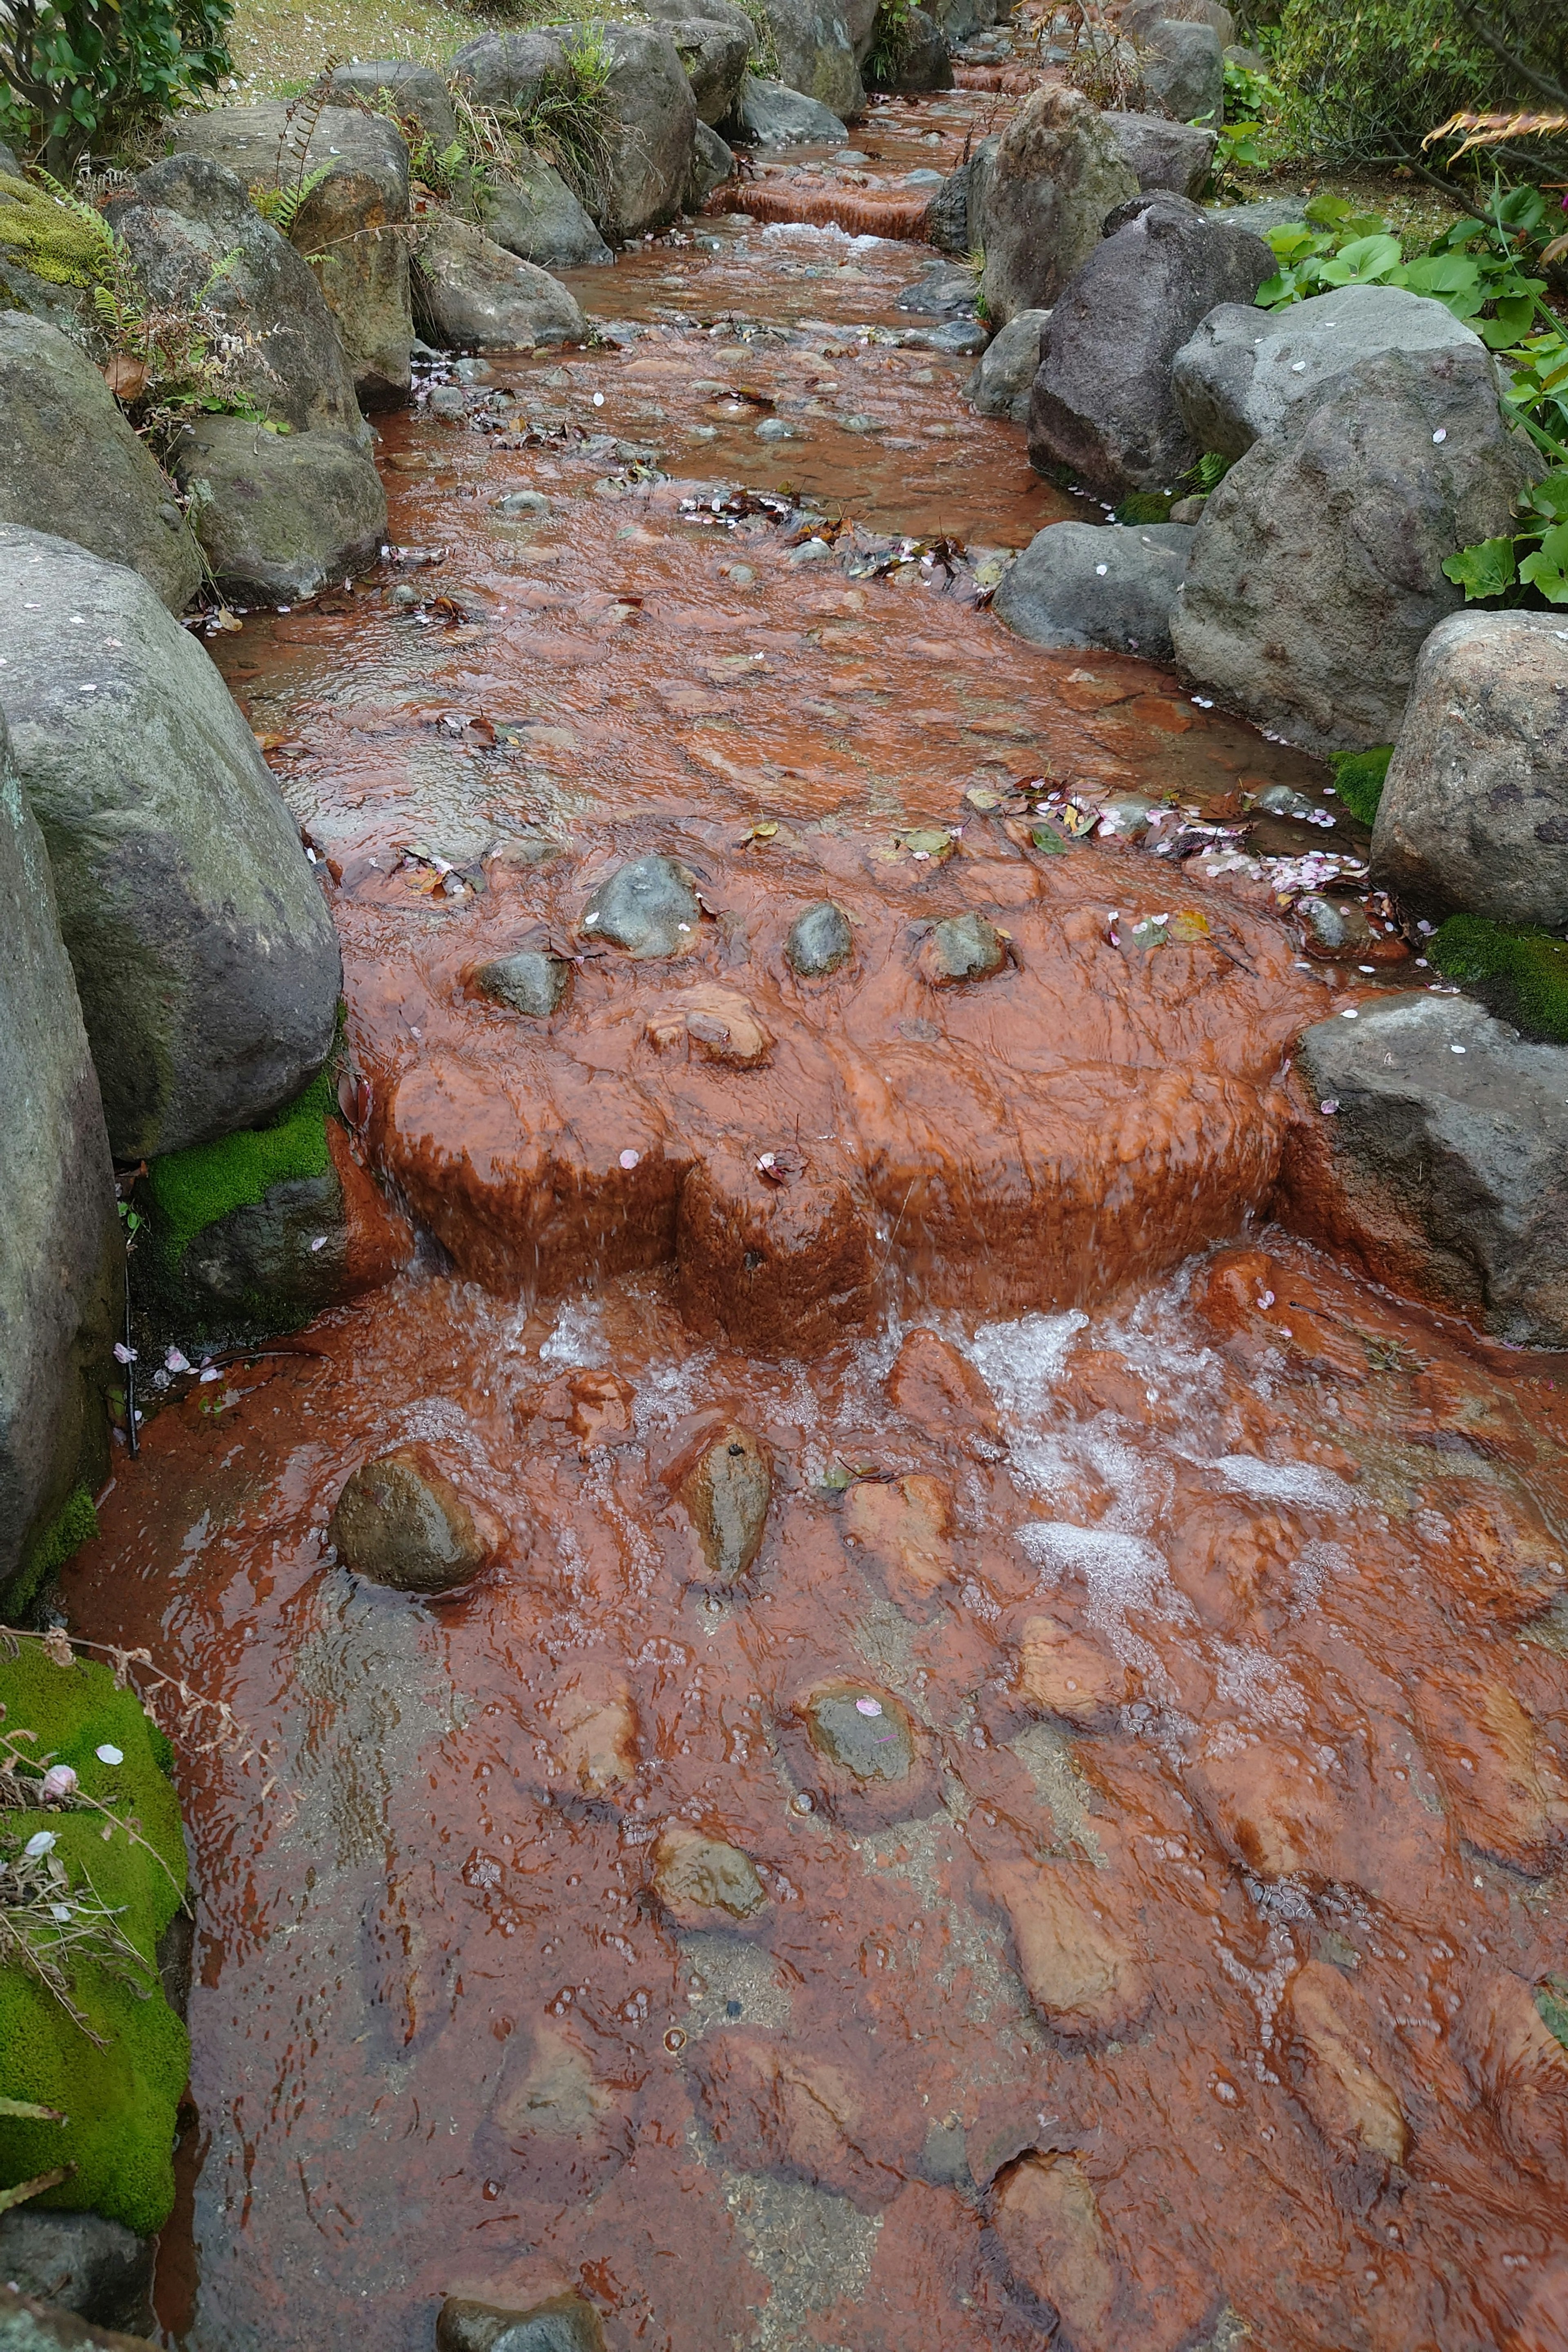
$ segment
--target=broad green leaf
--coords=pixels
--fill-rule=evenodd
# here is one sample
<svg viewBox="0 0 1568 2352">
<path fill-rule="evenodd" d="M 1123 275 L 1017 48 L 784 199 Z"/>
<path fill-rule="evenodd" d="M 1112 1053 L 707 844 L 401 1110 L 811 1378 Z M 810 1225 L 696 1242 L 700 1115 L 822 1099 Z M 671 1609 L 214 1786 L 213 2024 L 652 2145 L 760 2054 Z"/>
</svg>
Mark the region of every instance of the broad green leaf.
<svg viewBox="0 0 1568 2352">
<path fill-rule="evenodd" d="M 1259 287 L 1254 299 L 1257 307 L 1270 309 L 1286 305 L 1295 299 L 1295 283 L 1294 273 L 1277 273 Z"/>
<path fill-rule="evenodd" d="M 1529 296 L 1514 296 L 1500 301 L 1494 318 L 1480 323 L 1479 331 L 1490 349 L 1502 350 L 1516 346 L 1529 326 L 1533 313 L 1533 304 Z"/>
<path fill-rule="evenodd" d="M 1383 280 L 1401 266 L 1401 248 L 1398 239 L 1385 234 L 1354 238 L 1321 267 L 1321 276 L 1328 284 L 1338 286 Z"/>
<path fill-rule="evenodd" d="M 1453 254 L 1420 257 L 1404 266 L 1398 274 L 1396 282 L 1418 295 L 1443 298 L 1479 287 L 1480 275 L 1477 263 L 1467 256 Z"/>
<path fill-rule="evenodd" d="M 1568 469 L 1552 472 L 1531 488 L 1527 494 L 1527 504 L 1536 512 L 1560 522 L 1568 522 Z"/>
<path fill-rule="evenodd" d="M 1330 240 L 1313 237 L 1309 232 L 1292 226 L 1284 225 L 1267 231 L 1265 240 L 1282 263 L 1290 263 L 1309 254 L 1329 249 Z"/>
<path fill-rule="evenodd" d="M 1531 552 L 1519 566 L 1520 578 L 1532 585 L 1552 604 L 1568 603 L 1568 522 L 1556 524 L 1545 533 L 1538 549 Z"/>
<path fill-rule="evenodd" d="M 1464 589 L 1467 602 L 1500 595 L 1516 582 L 1515 543 L 1511 537 L 1496 537 L 1464 549 L 1444 562 L 1442 568 L 1446 576 Z"/>
<path fill-rule="evenodd" d="M 1345 199 L 1325 194 L 1313 198 L 1304 208 L 1304 217 L 1314 225 L 1334 226 L 1351 216 L 1352 207 Z"/>
<path fill-rule="evenodd" d="M 1539 227 L 1546 210 L 1545 200 L 1538 189 L 1526 185 L 1510 188 L 1496 207 L 1498 218 L 1508 227 L 1528 233 Z"/>
</svg>

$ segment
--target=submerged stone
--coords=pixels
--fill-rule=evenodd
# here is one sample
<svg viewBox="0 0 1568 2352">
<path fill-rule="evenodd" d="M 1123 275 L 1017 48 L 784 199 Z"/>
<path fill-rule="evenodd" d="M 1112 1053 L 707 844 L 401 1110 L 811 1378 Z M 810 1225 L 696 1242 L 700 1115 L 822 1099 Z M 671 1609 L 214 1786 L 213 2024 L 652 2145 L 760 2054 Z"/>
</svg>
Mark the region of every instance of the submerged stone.
<svg viewBox="0 0 1568 2352">
<path fill-rule="evenodd" d="M 830 1762 L 865 1783 L 902 1780 L 910 1773 L 916 1759 L 912 1727 L 902 1706 L 888 1693 L 846 1683 L 826 1685 L 811 1695 L 804 1711 L 812 1747 Z"/>
<path fill-rule="evenodd" d="M 663 1831 L 654 1852 L 654 1885 L 664 1906 L 678 1926 L 696 1929 L 746 1920 L 763 1906 L 767 1895 L 750 1856 L 727 1843 L 705 1836 L 683 1823 L 672 1822 Z"/>
<path fill-rule="evenodd" d="M 426 1593 L 445 1592 L 467 1582 L 487 1563 L 492 1549 L 468 1505 L 422 1446 L 407 1445 L 363 1465 L 345 1483 L 332 1515 L 328 1532 L 342 1563 L 359 1574 L 398 1590 Z"/>
<path fill-rule="evenodd" d="M 665 856 L 652 855 L 624 864 L 595 890 L 582 918 L 581 929 L 623 949 L 637 959 L 676 955 L 694 941 L 700 918 L 700 909 L 688 868 Z"/>
<path fill-rule="evenodd" d="M 752 1432 L 736 1423 L 727 1426 L 699 1459 L 682 1484 L 682 1496 L 691 1516 L 712 1581 L 730 1585 L 751 1566 L 761 1546 L 772 1494 L 772 1468 L 766 1447 Z"/>
<path fill-rule="evenodd" d="M 437 2352 L 605 2352 L 605 2342 L 597 2311 L 583 2298 L 569 2292 L 520 2312 L 468 2299 L 448 2297 L 443 2305 L 437 2322 Z"/>
<path fill-rule="evenodd" d="M 483 994 L 530 1018 L 545 1019 L 556 1011 L 566 997 L 573 979 L 570 961 L 543 950 L 530 950 L 486 963 L 476 971 L 473 983 Z"/>
<path fill-rule="evenodd" d="M 800 977 L 822 977 L 837 970 L 852 957 L 854 943 L 852 931 L 847 913 L 834 901 L 826 898 L 807 908 L 797 917 L 789 932 L 784 951 L 789 965 Z"/>
<path fill-rule="evenodd" d="M 919 958 L 922 975 L 931 985 L 940 987 L 987 977 L 1000 969 L 1005 960 L 1005 947 L 994 926 L 984 916 L 971 912 L 938 921 L 924 942 Z"/>
</svg>

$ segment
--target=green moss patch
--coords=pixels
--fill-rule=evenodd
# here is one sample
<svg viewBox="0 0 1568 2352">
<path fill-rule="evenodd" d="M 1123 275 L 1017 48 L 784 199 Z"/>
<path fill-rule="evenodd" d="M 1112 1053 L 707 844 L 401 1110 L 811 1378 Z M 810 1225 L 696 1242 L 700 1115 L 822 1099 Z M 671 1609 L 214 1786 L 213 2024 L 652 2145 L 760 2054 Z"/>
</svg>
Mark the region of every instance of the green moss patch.
<svg viewBox="0 0 1568 2352">
<path fill-rule="evenodd" d="M 1162 524 L 1168 521 L 1173 499 L 1171 494 L 1161 492 L 1136 492 L 1122 500 L 1114 509 L 1114 521 L 1122 525 Z"/>
<path fill-rule="evenodd" d="M 26 182 L 0 173 L 0 247 L 37 277 L 52 283 L 88 289 L 104 280 L 112 253 L 110 233 L 104 224 L 95 226 L 85 212 Z"/>
<path fill-rule="evenodd" d="M 1336 795 L 1351 814 L 1368 826 L 1374 823 L 1394 747 L 1384 746 L 1355 753 L 1331 754 L 1330 762 L 1334 773 Z"/>
<path fill-rule="evenodd" d="M 5 1614 L 18 1619 L 39 1590 L 83 1544 L 96 1537 L 100 1530 L 93 1497 L 87 1486 L 79 1484 L 59 1510 L 33 1538 L 19 1571 L 4 1590 Z"/>
<path fill-rule="evenodd" d="M 266 1126 L 161 1157 L 151 1162 L 147 1181 L 154 1208 L 157 1245 L 167 1265 L 174 1265 L 195 1235 L 235 1210 L 259 1202 L 275 1184 L 326 1174 L 330 1161 L 325 1121 L 336 1109 L 331 1063 L 303 1092 Z"/>
<path fill-rule="evenodd" d="M 1568 1044 L 1568 944 L 1536 928 L 1501 925 L 1477 915 L 1450 917 L 1435 934 L 1427 950 L 1431 962 L 1447 977 L 1469 989 L 1496 1013 L 1534 1039 Z"/>
<path fill-rule="evenodd" d="M 0 2095 L 62 2110 L 65 2126 L 0 2116 L 0 2185 L 12 2186 L 68 2163 L 75 2167 L 69 2179 L 31 2201 L 42 2208 L 95 2210 L 144 2235 L 162 2227 L 172 2208 L 176 2106 L 188 2076 L 189 2045 L 185 2028 L 163 1999 L 156 1970 L 155 1948 L 186 1885 L 186 1860 L 176 1797 L 167 1775 L 168 1745 L 129 1689 L 117 1689 L 107 1667 L 80 1662 L 60 1668 L 34 1641 L 22 1641 L 15 1659 L 0 1654 L 0 1698 L 7 1734 L 36 1731 L 37 1756 L 74 1767 L 83 1792 L 136 1824 L 151 1853 L 116 1828 L 104 1839 L 105 1816 L 89 1810 L 0 1811 L 0 1848 L 12 1856 L 41 1828 L 53 1832 L 72 1896 L 90 1885 L 143 1963 L 133 1986 L 89 1958 L 70 1961 L 71 1998 L 104 2046 L 97 2047 L 45 1987 L 8 1956 L 0 1964 Z M 100 1746 L 120 1750 L 121 1764 L 102 1761 Z"/>
</svg>

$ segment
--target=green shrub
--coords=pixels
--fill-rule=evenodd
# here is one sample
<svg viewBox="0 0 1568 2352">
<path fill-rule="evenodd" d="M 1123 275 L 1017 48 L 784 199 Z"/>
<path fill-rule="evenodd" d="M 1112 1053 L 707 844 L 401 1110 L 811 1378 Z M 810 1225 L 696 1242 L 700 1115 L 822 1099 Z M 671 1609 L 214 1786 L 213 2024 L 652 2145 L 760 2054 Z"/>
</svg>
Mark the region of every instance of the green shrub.
<svg viewBox="0 0 1568 2352">
<path fill-rule="evenodd" d="M 1289 147 L 1321 163 L 1374 163 L 1417 155 L 1426 135 L 1461 108 L 1480 108 L 1498 99 L 1506 85 L 1499 61 L 1466 26 L 1456 0 L 1359 0 L 1350 7 L 1325 7 L 1321 0 L 1284 0 L 1272 63 L 1285 96 L 1280 118 Z"/>
<path fill-rule="evenodd" d="M 0 136 L 16 145 L 42 145 L 53 168 L 70 162 L 89 145 L 134 134 L 142 125 L 215 88 L 231 68 L 225 39 L 234 0 L 11 0 L 0 8 Z"/>
<path fill-rule="evenodd" d="M 1329 755 L 1334 774 L 1336 796 L 1353 817 L 1370 826 L 1375 820 L 1387 770 L 1393 755 L 1393 746 L 1385 746 L 1353 753 L 1347 752 Z"/>
<path fill-rule="evenodd" d="M 1568 944 L 1539 928 L 1502 925 L 1475 915 L 1459 915 L 1447 919 L 1434 935 L 1427 950 L 1431 961 L 1445 976 L 1466 987 L 1500 1016 L 1533 1038 L 1568 1045 Z"/>
<path fill-rule="evenodd" d="M 68 2163 L 70 2178 L 31 2201 L 45 2208 L 95 2210 L 144 2235 L 162 2227 L 171 2210 L 176 2108 L 189 2072 L 189 2037 L 163 1998 L 154 1965 L 157 1942 L 174 1914 L 186 1883 L 186 1859 L 177 1801 L 167 1774 L 168 1746 L 131 1690 L 117 1688 L 108 1667 L 78 1662 L 59 1666 L 37 1642 L 23 1640 L 15 1657 L 0 1654 L 0 1699 L 10 1740 L 25 1729 L 37 1733 L 37 1754 L 74 1767 L 83 1793 L 139 1825 L 140 1844 L 93 1810 L 0 1811 L 0 1857 L 9 1857 L 12 1889 L 22 1848 L 42 1824 L 56 1834 L 54 1855 L 69 1885 L 58 1890 L 66 1906 L 106 1906 L 131 1958 L 115 1966 L 87 1955 L 82 1946 L 58 1946 L 69 1999 L 89 2030 L 15 1953 L 13 1933 L 6 1933 L 0 1965 L 0 2095 L 64 2110 L 66 2126 L 0 2115 L 0 2185 L 14 2186 Z M 31 1920 L 25 1930 L 47 1964 L 53 1946 Z M 95 1751 L 106 1744 L 121 1751 L 122 1764 L 105 1763 Z M 25 1917 L 10 1906 L 0 1911 L 0 1928 Z M 60 1927 L 62 1938 L 79 1929 L 79 1918 Z"/>
</svg>

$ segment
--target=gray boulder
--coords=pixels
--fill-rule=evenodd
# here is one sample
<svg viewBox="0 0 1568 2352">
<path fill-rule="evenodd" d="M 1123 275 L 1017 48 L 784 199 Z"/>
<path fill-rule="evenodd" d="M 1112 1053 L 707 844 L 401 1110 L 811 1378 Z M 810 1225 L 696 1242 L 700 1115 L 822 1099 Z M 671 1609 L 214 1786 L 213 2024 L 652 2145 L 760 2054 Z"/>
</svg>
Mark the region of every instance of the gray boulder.
<svg viewBox="0 0 1568 2352">
<path fill-rule="evenodd" d="M 993 602 L 996 616 L 1017 634 L 1043 646 L 1101 648 L 1163 663 L 1172 660 L 1170 621 L 1195 534 L 1193 528 L 1172 524 L 1110 528 L 1064 521 L 1043 529 L 1004 574 Z"/>
<path fill-rule="evenodd" d="M 700 122 L 711 128 L 725 121 L 733 111 L 755 37 L 749 24 L 744 31 L 718 19 L 696 17 L 668 23 L 667 29 L 689 83 Z"/>
<path fill-rule="evenodd" d="M 1168 191 L 1196 201 L 1208 181 L 1217 142 L 1215 130 L 1149 113 L 1108 111 L 1104 117 L 1121 159 L 1135 174 L 1141 192 Z"/>
<path fill-rule="evenodd" d="M 457 117 L 449 90 L 440 74 L 431 68 L 403 59 L 358 60 L 338 66 L 331 76 L 333 88 L 372 105 L 382 100 L 403 123 L 441 153 L 458 138 Z"/>
<path fill-rule="evenodd" d="M 1305 1031 L 1297 1051 L 1317 1119 L 1303 1166 L 1287 1175 L 1286 1220 L 1358 1255 L 1377 1278 L 1463 1314 L 1513 1345 L 1568 1348 L 1568 1048 L 1530 1044 L 1468 999 L 1420 992 L 1365 1007 L 1355 1023 L 1331 1018 Z"/>
<path fill-rule="evenodd" d="M 848 135 L 846 123 L 828 108 L 779 82 L 747 74 L 742 83 L 737 109 L 738 135 L 750 143 L 768 149 L 806 144 L 845 143 Z"/>
<path fill-rule="evenodd" d="M 964 161 L 945 177 L 940 189 L 934 194 L 926 224 L 927 241 L 943 252 L 966 256 L 982 248 L 985 194 L 1000 142 L 996 135 L 978 142 Z"/>
<path fill-rule="evenodd" d="M 1505 922 L 1568 929 L 1568 614 L 1517 611 L 1457 613 L 1436 628 L 1424 644 L 1378 808 L 1373 846 L 1373 879 L 1426 915 L 1472 911 Z"/>
<path fill-rule="evenodd" d="M 364 436 L 352 372 L 314 274 L 301 254 L 252 207 L 243 184 L 232 172 L 203 156 L 176 154 L 153 166 L 106 209 L 108 221 L 129 250 L 153 302 L 188 310 L 200 298 L 216 332 L 236 339 L 228 378 L 262 415 L 300 431 L 317 427 Z"/>
<path fill-rule="evenodd" d="M 588 322 L 572 295 L 544 270 L 507 252 L 468 224 L 446 214 L 423 223 L 415 257 L 415 297 L 426 339 L 444 348 L 525 349 L 586 341 Z"/>
<path fill-rule="evenodd" d="M 183 436 L 173 456 L 177 478 L 191 498 L 196 531 L 216 581 L 245 598 L 293 602 L 373 563 L 387 531 L 387 501 L 374 466 L 353 441 L 324 431 L 282 436 L 241 418 L 215 415 L 204 418 Z"/>
<path fill-rule="evenodd" d="M 1159 19 L 1148 25 L 1135 41 L 1145 106 L 1180 122 L 1200 121 L 1217 128 L 1224 117 L 1224 45 L 1217 31 L 1209 25 Z"/>
<path fill-rule="evenodd" d="M 651 20 L 672 27 L 695 22 L 721 23 L 746 36 L 752 54 L 760 44 L 757 27 L 752 18 L 735 0 L 645 0 L 644 14 Z"/>
<path fill-rule="evenodd" d="M 94 1398 L 116 1330 L 121 1266 L 109 1139 L 73 974 L 61 938 L 48 854 L 37 821 L 18 784 L 4 719 L 0 718 L 0 1179 L 7 1209 L 0 1238 L 0 1614 L 45 1553 L 51 1530 L 91 1454 L 102 1421 Z"/>
<path fill-rule="evenodd" d="M 333 1038 L 341 971 L 333 926 L 293 824 L 248 728 L 199 642 L 176 625 L 138 575 L 56 538 L 0 527 L 0 652 L 16 770 L 47 844 L 59 909 L 116 1158 L 132 1161 L 253 1125 L 298 1092 L 324 1061 Z"/>
<path fill-rule="evenodd" d="M 466 1584 L 486 1565 L 494 1545 L 491 1528 L 477 1515 L 422 1445 L 402 1446 L 363 1465 L 345 1481 L 327 1529 L 341 1562 L 355 1572 L 393 1589 L 436 1595 Z"/>
<path fill-rule="evenodd" d="M 850 960 L 854 950 L 853 932 L 847 916 L 836 901 L 826 899 L 812 903 L 795 919 L 785 943 L 784 954 L 789 966 L 801 978 L 826 977 Z"/>
<path fill-rule="evenodd" d="M 1292 406 L 1276 437 L 1258 443 L 1235 464 L 1206 502 L 1172 628 L 1183 668 L 1257 720 L 1312 750 L 1354 749 L 1396 736 L 1425 637 L 1462 599 L 1441 563 L 1460 548 L 1511 529 L 1514 499 L 1542 469 L 1527 440 L 1504 424 L 1494 363 L 1482 347 L 1458 345 L 1427 352 L 1388 352 L 1359 362 Z"/>
<path fill-rule="evenodd" d="M 606 2352 L 600 2319 L 594 2306 L 574 2293 L 566 2293 L 524 2310 L 509 2309 L 468 2299 L 449 2298 L 441 2306 L 436 2330 L 437 2352 Z"/>
<path fill-rule="evenodd" d="M 0 2352 L 156 2352 L 147 2338 L 122 2334 L 81 2319 L 68 2310 L 17 2291 L 9 2284 L 0 2284 Z"/>
<path fill-rule="evenodd" d="M 452 78 L 476 103 L 526 114 L 543 94 L 548 83 L 562 81 L 567 70 L 563 30 L 551 27 L 523 33 L 486 33 L 458 50 L 452 61 Z"/>
<path fill-rule="evenodd" d="M 1120 29 L 1130 39 L 1142 41 L 1155 24 L 1163 21 L 1205 25 L 1214 28 L 1224 48 L 1233 45 L 1236 37 L 1233 13 L 1221 5 L 1221 0 L 1128 0 L 1120 16 Z"/>
<path fill-rule="evenodd" d="M 1135 176 L 1121 157 L 1103 116 L 1074 89 L 1047 87 L 1027 98 L 1000 138 L 985 178 L 981 221 L 971 215 L 972 241 L 984 250 L 984 292 L 988 317 L 1002 326 L 1025 308 L 1049 308 L 1100 244 L 1108 214 L 1140 193 Z"/>
<path fill-rule="evenodd" d="M 189 111 L 174 118 L 175 153 L 205 157 L 233 173 L 247 189 L 295 188 L 321 169 L 327 175 L 302 202 L 287 234 L 300 255 L 318 256 L 315 276 L 351 368 L 358 398 L 366 408 L 398 404 L 409 393 L 412 335 L 406 240 L 396 228 L 409 217 L 408 146 L 394 121 L 354 107 L 327 106 L 318 115 L 278 102 Z"/>
<path fill-rule="evenodd" d="M 621 948 L 636 959 L 670 956 L 694 944 L 700 921 L 700 908 L 688 868 L 665 856 L 650 855 L 620 866 L 593 894 L 581 918 L 581 929 Z"/>
<path fill-rule="evenodd" d="M 1258 439 L 1277 433 L 1289 407 L 1362 359 L 1392 350 L 1420 352 L 1479 345 L 1479 338 L 1440 303 L 1395 288 L 1363 285 L 1320 295 L 1275 313 L 1261 313 L 1251 302 L 1222 304 L 1212 310 L 1177 353 L 1171 368 L 1173 395 L 1198 447 L 1237 458 Z"/>
<path fill-rule="evenodd" d="M 560 174 L 540 155 L 525 149 L 514 161 L 511 179 L 491 183 L 482 193 L 483 229 L 492 243 L 519 257 L 547 268 L 607 265 L 613 257 L 597 227 Z"/>
<path fill-rule="evenodd" d="M 1210 208 L 1210 217 L 1219 223 L 1248 228 L 1256 234 L 1265 237 L 1271 229 L 1283 226 L 1305 227 L 1306 196 L 1254 200 L 1239 205 Z"/>
<path fill-rule="evenodd" d="M 1041 336 L 1052 314 L 1048 310 L 1026 310 L 1016 314 L 992 340 L 965 386 L 966 396 L 980 415 L 1005 417 L 1020 425 L 1027 423 L 1032 385 L 1039 365 Z"/>
<path fill-rule="evenodd" d="M 1163 193 L 1142 201 L 1135 215 L 1101 242 L 1059 296 L 1044 333 L 1028 415 L 1030 459 L 1042 472 L 1060 472 L 1113 497 L 1129 489 L 1170 488 L 1201 454 L 1173 398 L 1171 368 L 1176 352 L 1215 303 L 1247 301 L 1277 265 L 1269 247 L 1246 231 L 1215 226 L 1187 200 Z"/>
<path fill-rule="evenodd" d="M 763 0 L 773 30 L 779 64 L 779 80 L 847 121 L 863 110 L 865 92 L 846 15 L 832 0 Z"/>
<path fill-rule="evenodd" d="M 148 2315 L 156 2241 L 139 2237 L 122 2224 L 91 2212 L 47 2211 L 24 2206 L 0 2216 L 0 2273 L 23 2292 L 89 2320 L 120 2329 L 139 2326 Z"/>
<path fill-rule="evenodd" d="M 700 121 L 695 137 L 692 170 L 686 200 L 687 210 L 699 212 L 715 191 L 735 175 L 736 167 L 735 155 L 719 132 Z"/>
<path fill-rule="evenodd" d="M 875 77 L 878 89 L 902 94 L 915 94 L 952 89 L 953 75 L 947 38 L 936 18 L 918 6 L 910 8 L 906 16 L 896 53 L 889 65 Z"/>
<path fill-rule="evenodd" d="M 941 263 L 927 271 L 895 298 L 893 308 L 901 313 L 937 319 L 974 316 L 979 286 L 972 270 Z"/>
<path fill-rule="evenodd" d="M 139 572 L 171 611 L 182 612 L 200 583 L 200 552 L 168 484 L 142 440 L 132 432 L 99 371 L 71 340 L 54 327 L 19 311 L 0 312 L 0 520 L 52 531 Z"/>
</svg>

